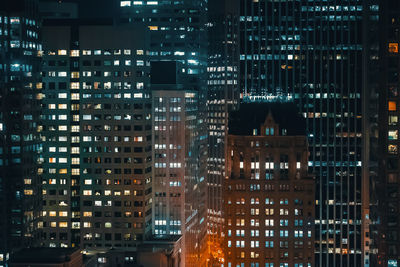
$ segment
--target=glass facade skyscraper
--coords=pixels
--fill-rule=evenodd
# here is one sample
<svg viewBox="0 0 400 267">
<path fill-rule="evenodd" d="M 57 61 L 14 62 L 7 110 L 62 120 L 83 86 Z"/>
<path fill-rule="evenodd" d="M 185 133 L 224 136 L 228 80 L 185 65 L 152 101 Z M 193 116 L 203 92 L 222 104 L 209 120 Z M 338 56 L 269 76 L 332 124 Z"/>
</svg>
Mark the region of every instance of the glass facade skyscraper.
<svg viewBox="0 0 400 267">
<path fill-rule="evenodd" d="M 368 249 L 363 240 L 368 231 L 362 218 L 368 213 L 368 205 L 363 205 L 363 197 L 368 194 L 362 184 L 367 183 L 363 162 L 363 113 L 362 98 L 367 90 L 364 79 L 366 72 L 364 71 L 366 39 L 364 28 L 369 20 L 377 20 L 378 6 L 371 1 L 254 1 L 240 0 L 238 11 L 240 18 L 239 32 L 240 78 L 241 97 L 243 102 L 262 101 L 292 101 L 297 104 L 306 121 L 310 149 L 309 170 L 316 175 L 316 229 L 315 244 L 316 266 L 360 266 Z"/>
<path fill-rule="evenodd" d="M 5 265 L 10 253 L 20 248 L 37 244 L 41 198 L 40 175 L 40 159 L 39 154 L 41 150 L 38 123 L 41 97 L 40 90 L 42 85 L 39 74 L 41 59 L 41 24 L 38 18 L 37 1 L 26 1 L 1 1 L 0 6 L 0 267 Z"/>
<path fill-rule="evenodd" d="M 395 266 L 400 264 L 400 260 L 399 256 L 400 252 L 399 211 L 399 153 L 398 149 L 399 145 L 399 124 L 398 120 L 399 116 L 399 70 L 400 64 L 399 60 L 400 26 L 400 1 L 385 1 L 380 4 L 380 13 L 379 30 L 377 36 L 379 43 L 380 50 L 379 57 L 379 71 L 376 77 L 379 90 L 379 119 L 375 125 L 375 129 L 379 134 L 379 143 L 373 152 L 377 153 L 378 161 L 376 175 L 372 181 L 371 187 L 373 194 L 371 194 L 371 217 L 372 221 L 371 233 L 372 245 L 371 266 Z"/>
<path fill-rule="evenodd" d="M 236 13 L 235 2 L 227 1 L 213 0 L 209 2 L 209 14 L 208 31 L 209 35 L 208 62 L 207 70 L 208 76 L 207 122 L 208 126 L 208 148 L 207 171 L 208 199 L 207 203 L 208 219 L 208 227 L 209 247 L 211 252 L 220 250 L 219 246 L 222 236 L 223 217 L 222 210 L 222 184 L 225 174 L 225 146 L 227 137 L 226 133 L 228 126 L 228 115 L 230 111 L 236 109 L 239 103 L 239 87 L 238 83 L 239 73 L 238 62 L 239 64 L 238 43 L 238 17 Z"/>
</svg>

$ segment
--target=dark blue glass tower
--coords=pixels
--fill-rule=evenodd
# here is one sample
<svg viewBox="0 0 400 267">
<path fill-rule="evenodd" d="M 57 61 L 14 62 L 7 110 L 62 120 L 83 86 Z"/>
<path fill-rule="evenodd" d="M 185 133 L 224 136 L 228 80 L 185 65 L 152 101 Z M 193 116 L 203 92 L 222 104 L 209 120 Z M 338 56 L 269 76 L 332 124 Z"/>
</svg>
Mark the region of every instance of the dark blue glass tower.
<svg viewBox="0 0 400 267">
<path fill-rule="evenodd" d="M 368 157 L 363 145 L 367 116 L 363 115 L 368 108 L 363 104 L 363 97 L 369 94 L 366 65 L 369 59 L 366 51 L 369 46 L 366 28 L 370 22 L 378 19 L 378 6 L 371 1 L 344 1 L 338 0 L 318 1 L 292 1 L 238 0 L 239 4 L 238 13 L 240 17 L 239 28 L 239 65 L 241 96 L 243 102 L 271 101 L 284 102 L 295 102 L 306 120 L 310 149 L 309 170 L 316 175 L 316 201 L 315 236 L 316 266 L 360 266 L 368 263 L 368 243 L 364 239 L 368 234 L 368 200 Z"/>
<path fill-rule="evenodd" d="M 7 265 L 9 254 L 20 248 L 35 245 L 38 238 L 38 234 L 41 199 L 41 193 L 39 171 L 39 154 L 41 150 L 38 123 L 41 94 L 40 95 L 41 85 L 39 74 L 41 60 L 40 21 L 37 15 L 37 1 L 28 0 L 24 1 L 1 1 L 0 6 L 0 266 Z"/>
</svg>

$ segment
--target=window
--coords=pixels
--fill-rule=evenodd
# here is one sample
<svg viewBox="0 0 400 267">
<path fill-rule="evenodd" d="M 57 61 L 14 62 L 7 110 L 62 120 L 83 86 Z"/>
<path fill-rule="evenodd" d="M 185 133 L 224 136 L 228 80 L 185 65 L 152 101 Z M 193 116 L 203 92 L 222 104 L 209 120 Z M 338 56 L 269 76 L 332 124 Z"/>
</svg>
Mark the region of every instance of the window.
<svg viewBox="0 0 400 267">
<path fill-rule="evenodd" d="M 274 237 L 274 230 L 265 230 L 265 237 Z"/>
<path fill-rule="evenodd" d="M 288 237 L 289 236 L 288 231 L 289 230 L 280 230 L 280 237 Z"/>
<path fill-rule="evenodd" d="M 131 5 L 131 1 L 121 1 L 120 6 L 123 7 L 130 7 Z"/>
<path fill-rule="evenodd" d="M 274 209 L 270 209 L 266 208 L 265 211 L 265 215 L 274 215 Z"/>
<path fill-rule="evenodd" d="M 398 149 L 397 146 L 398 145 L 390 144 L 388 146 L 388 153 L 393 154 L 397 154 Z"/>
<path fill-rule="evenodd" d="M 388 123 L 389 125 L 394 126 L 392 125 L 397 125 L 398 121 L 398 116 L 389 116 Z"/>
<path fill-rule="evenodd" d="M 398 48 L 398 43 L 389 43 L 388 48 L 388 52 L 391 53 L 398 53 L 399 51 L 398 52 L 399 46 Z"/>
<path fill-rule="evenodd" d="M 274 241 L 266 241 L 265 243 L 265 247 L 268 248 L 273 248 L 274 246 Z"/>
<path fill-rule="evenodd" d="M 398 130 L 389 130 L 388 135 L 388 139 L 391 140 L 397 140 L 398 138 Z"/>
<path fill-rule="evenodd" d="M 274 200 L 271 198 L 266 198 L 265 200 L 265 204 L 268 205 L 273 205 L 274 204 Z"/>
<path fill-rule="evenodd" d="M 70 52 L 70 56 L 73 57 L 79 57 L 79 53 L 80 55 L 79 50 L 71 50 Z"/>
<path fill-rule="evenodd" d="M 280 220 L 280 226 L 288 226 L 288 220 Z"/>
<path fill-rule="evenodd" d="M 265 226 L 274 226 L 274 220 L 272 219 L 266 219 L 265 222 Z"/>
<path fill-rule="evenodd" d="M 388 110 L 391 111 L 395 111 L 397 110 L 397 106 L 395 101 L 389 101 L 388 104 Z"/>
</svg>

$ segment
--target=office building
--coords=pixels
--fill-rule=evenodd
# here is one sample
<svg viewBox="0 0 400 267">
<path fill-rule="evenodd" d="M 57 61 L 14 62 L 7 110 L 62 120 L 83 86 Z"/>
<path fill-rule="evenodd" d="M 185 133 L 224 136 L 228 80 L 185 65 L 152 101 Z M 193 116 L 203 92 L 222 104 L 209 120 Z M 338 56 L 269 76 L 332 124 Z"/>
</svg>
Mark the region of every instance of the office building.
<svg viewBox="0 0 400 267">
<path fill-rule="evenodd" d="M 174 61 L 178 63 L 179 70 L 179 83 L 186 92 L 196 92 L 197 104 L 195 134 L 193 138 L 195 149 L 191 156 L 196 162 L 195 180 L 197 184 L 195 190 L 199 190 L 197 202 L 200 205 L 189 209 L 197 210 L 192 221 L 197 223 L 196 238 L 191 239 L 198 252 L 194 260 L 186 263 L 191 267 L 197 260 L 205 260 L 202 252 L 206 247 L 207 223 L 207 211 L 206 207 L 207 197 L 207 144 L 207 72 L 207 33 L 206 29 L 207 15 L 207 0 L 185 0 L 173 1 L 169 0 L 147 1 L 129 1 L 121 0 L 119 13 L 117 17 L 117 23 L 122 24 L 144 25 L 149 32 L 150 40 L 148 55 L 149 61 Z M 184 205 L 189 206 L 190 202 Z M 174 159 L 169 159 L 172 163 Z"/>
<path fill-rule="evenodd" d="M 368 30 L 370 23 L 378 20 L 378 1 L 292 1 L 280 2 L 239 0 L 239 44 L 240 62 L 239 66 L 241 95 L 242 102 L 295 102 L 306 121 L 306 126 L 310 152 L 309 167 L 316 176 L 316 266 L 359 266 L 368 262 L 369 248 L 365 239 L 369 231 L 369 210 L 369 196 L 368 187 L 370 171 L 369 166 L 369 154 L 363 145 L 369 142 L 366 132 L 369 118 L 366 114 L 368 107 L 362 100 L 369 97 L 371 87 L 368 82 L 368 75 L 372 74 L 367 68 L 369 59 L 371 34 Z"/>
<path fill-rule="evenodd" d="M 106 248 L 120 248 L 133 249 L 137 244 L 151 237 L 152 165 L 151 132 L 151 101 L 148 89 L 149 64 L 146 59 L 147 38 L 143 30 L 132 26 L 126 27 L 115 27 L 106 20 L 92 22 L 92 25 L 74 20 L 54 22 L 43 27 L 44 42 L 43 93 L 45 97 L 43 104 L 42 127 L 44 144 L 43 203 L 43 245 L 53 247 L 79 247 L 83 249 Z"/>
<path fill-rule="evenodd" d="M 380 48 L 379 59 L 379 75 L 377 75 L 379 89 L 379 119 L 377 132 L 379 131 L 379 147 L 373 151 L 380 157 L 376 177 L 372 180 L 371 201 L 372 206 L 371 211 L 371 217 L 372 221 L 371 228 L 371 266 L 397 266 L 400 262 L 399 253 L 400 255 L 399 208 L 399 158 L 398 154 L 399 126 L 398 120 L 399 106 L 399 46 L 400 38 L 398 29 L 400 24 L 399 18 L 400 12 L 400 3 L 397 1 L 387 1 L 380 3 L 379 42 Z"/>
<path fill-rule="evenodd" d="M 38 128 L 38 123 L 40 104 L 40 91 L 41 86 L 39 69 L 41 64 L 41 38 L 40 34 L 41 26 L 38 16 L 36 1 L 1 1 L 0 6 L 0 151 L 0 266 L 4 266 L 11 253 L 20 248 L 28 246 L 35 245 L 38 238 L 38 228 L 41 200 L 40 175 L 40 158 L 39 154 L 41 150 Z"/>
<path fill-rule="evenodd" d="M 220 251 L 219 245 L 221 240 L 223 222 L 222 211 L 222 181 L 224 180 L 225 162 L 225 147 L 227 135 L 228 117 L 229 112 L 237 108 L 239 103 L 238 66 L 239 60 L 238 47 L 238 17 L 235 13 L 235 2 L 214 0 L 209 2 L 209 14 L 208 31 L 209 39 L 207 72 L 208 76 L 207 122 L 208 126 L 208 148 L 207 171 L 208 201 L 207 201 L 209 249 L 210 252 Z"/>
<path fill-rule="evenodd" d="M 184 90 L 184 85 L 180 83 L 182 69 L 176 61 L 152 61 L 151 66 L 151 80 L 153 117 L 153 156 L 154 160 L 153 177 L 153 190 L 154 194 L 153 205 L 153 234 L 155 238 L 164 238 L 182 235 L 182 257 L 185 261 L 184 266 L 194 266 L 199 264 L 203 266 L 205 260 L 204 255 L 205 246 L 203 246 L 206 221 L 204 217 L 200 216 L 205 203 L 201 186 L 205 178 L 199 176 L 199 167 L 197 163 L 199 132 L 197 128 L 198 114 L 198 91 Z"/>
<path fill-rule="evenodd" d="M 226 149 L 226 176 L 223 187 L 224 200 L 225 238 L 224 242 L 225 266 L 248 266 L 257 267 L 266 266 L 270 267 L 275 266 L 314 266 L 314 215 L 315 210 L 314 187 L 314 177 L 308 174 L 308 150 L 304 119 L 299 116 L 294 105 L 271 105 L 251 103 L 253 104 L 242 104 L 240 109 L 230 115 L 228 142 Z"/>
</svg>

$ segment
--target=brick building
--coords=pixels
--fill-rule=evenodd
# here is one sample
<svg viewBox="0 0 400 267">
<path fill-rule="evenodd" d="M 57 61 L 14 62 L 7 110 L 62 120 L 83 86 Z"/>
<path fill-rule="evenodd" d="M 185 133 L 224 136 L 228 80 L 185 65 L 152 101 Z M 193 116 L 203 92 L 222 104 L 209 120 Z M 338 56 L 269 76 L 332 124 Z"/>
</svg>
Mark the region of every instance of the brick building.
<svg viewBox="0 0 400 267">
<path fill-rule="evenodd" d="M 308 146 L 306 137 L 304 133 L 303 119 L 297 116 L 295 109 L 290 105 L 278 105 L 254 104 L 244 104 L 239 111 L 231 113 L 229 128 L 228 142 L 226 152 L 226 177 L 223 189 L 224 197 L 225 240 L 223 245 L 227 266 L 276 267 L 289 267 L 314 266 L 314 210 L 315 206 L 314 189 L 314 179 L 308 172 Z"/>
</svg>

